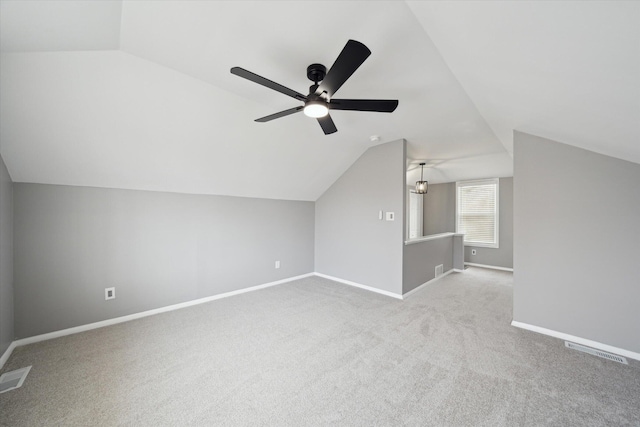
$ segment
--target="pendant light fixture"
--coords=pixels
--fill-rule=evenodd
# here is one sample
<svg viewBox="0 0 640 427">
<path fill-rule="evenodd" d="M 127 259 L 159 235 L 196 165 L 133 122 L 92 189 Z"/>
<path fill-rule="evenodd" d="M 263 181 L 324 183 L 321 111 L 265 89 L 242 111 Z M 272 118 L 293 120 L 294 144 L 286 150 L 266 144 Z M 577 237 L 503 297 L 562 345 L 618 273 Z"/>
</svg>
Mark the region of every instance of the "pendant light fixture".
<svg viewBox="0 0 640 427">
<path fill-rule="evenodd" d="M 420 163 L 421 169 L 421 176 L 420 180 L 416 182 L 415 189 L 415 193 L 420 194 L 427 194 L 428 190 L 428 181 L 424 181 L 423 178 L 423 170 L 424 166 L 426 163 L 422 162 L 424 163 Z"/>
</svg>

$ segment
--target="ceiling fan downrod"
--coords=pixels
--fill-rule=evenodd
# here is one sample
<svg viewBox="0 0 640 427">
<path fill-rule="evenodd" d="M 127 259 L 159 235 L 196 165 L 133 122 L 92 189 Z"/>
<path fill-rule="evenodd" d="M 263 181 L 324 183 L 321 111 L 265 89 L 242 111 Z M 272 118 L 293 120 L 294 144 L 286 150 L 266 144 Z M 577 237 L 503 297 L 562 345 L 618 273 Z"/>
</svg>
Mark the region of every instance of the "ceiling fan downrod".
<svg viewBox="0 0 640 427">
<path fill-rule="evenodd" d="M 320 83 L 324 78 L 326 74 L 326 67 L 321 64 L 312 64 L 307 67 L 307 75 L 308 79 L 314 82 L 314 85 L 310 86 L 309 90 L 309 94 L 313 94 L 317 89 Z"/>
</svg>

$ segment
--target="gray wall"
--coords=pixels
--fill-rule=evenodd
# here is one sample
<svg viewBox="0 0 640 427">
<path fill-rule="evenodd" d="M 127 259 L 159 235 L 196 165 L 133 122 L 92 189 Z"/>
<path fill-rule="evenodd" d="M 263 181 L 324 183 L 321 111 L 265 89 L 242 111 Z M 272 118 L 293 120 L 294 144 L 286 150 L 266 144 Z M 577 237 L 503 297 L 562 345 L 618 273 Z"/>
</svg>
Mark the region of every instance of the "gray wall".
<svg viewBox="0 0 640 427">
<path fill-rule="evenodd" d="M 428 193 L 423 198 L 423 236 L 448 232 L 455 232 L 456 198 L 456 183 L 445 183 L 429 185 Z"/>
<path fill-rule="evenodd" d="M 405 156 L 405 140 L 400 140 L 369 148 L 316 202 L 316 231 L 315 264 L 317 272 L 398 294 L 402 294 L 402 264 L 404 232 Z M 378 219 L 379 210 L 395 212 L 395 218 L 393 222 Z"/>
<path fill-rule="evenodd" d="M 306 202 L 91 188 L 15 183 L 14 188 L 14 245 L 15 323 L 16 337 L 21 338 L 139 312 L 235 290 L 312 272 L 314 265 L 314 203 Z M 116 300 L 104 301 L 104 287 L 116 287 Z M 275 260 L 281 260 L 281 269 L 274 269 Z"/>
<path fill-rule="evenodd" d="M 499 178 L 499 248 L 492 248 L 469 246 L 465 246 L 465 262 L 508 268 L 513 268 L 513 178 L 508 178 Z M 476 249 L 476 255 L 471 254 L 471 249 Z M 455 184 L 453 192 L 455 193 Z"/>
<path fill-rule="evenodd" d="M 492 248 L 469 246 L 465 246 L 464 257 L 467 262 L 513 269 L 513 177 L 507 178 L 499 178 L 499 248 Z M 430 185 L 428 194 L 424 198 L 424 235 L 436 234 L 449 231 L 455 233 L 456 205 L 456 183 L 445 183 Z M 471 249 L 476 249 L 476 255 L 471 254 Z"/>
<path fill-rule="evenodd" d="M 403 264 L 403 294 L 408 292 L 436 277 L 435 276 L 435 267 L 440 264 L 443 264 L 443 273 L 453 268 L 453 253 L 454 245 L 452 236 L 431 240 L 405 245 L 404 249 Z"/>
<path fill-rule="evenodd" d="M 606 156 L 534 136 L 516 132 L 514 136 L 514 320 L 640 353 L 640 272 L 637 245 L 640 240 L 640 165 Z"/>
<path fill-rule="evenodd" d="M 12 189 L 12 182 L 6 167 L 2 158 L 0 156 L 0 356 L 4 353 L 10 344 L 14 339 L 14 315 L 13 311 L 14 307 L 13 284 L 13 212 Z"/>
<path fill-rule="evenodd" d="M 453 268 L 459 270 L 464 270 L 464 241 L 463 243 L 464 235 L 455 235 L 453 238 Z"/>
</svg>

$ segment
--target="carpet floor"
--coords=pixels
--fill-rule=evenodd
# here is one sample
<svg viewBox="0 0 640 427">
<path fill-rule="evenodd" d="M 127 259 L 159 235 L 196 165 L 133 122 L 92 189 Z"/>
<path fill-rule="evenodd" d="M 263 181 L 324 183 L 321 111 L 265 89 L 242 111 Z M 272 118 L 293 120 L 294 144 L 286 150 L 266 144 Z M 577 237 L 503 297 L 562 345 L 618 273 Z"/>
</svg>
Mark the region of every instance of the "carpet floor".
<svg viewBox="0 0 640 427">
<path fill-rule="evenodd" d="M 100 329 L 16 348 L 2 371 L 33 365 L 23 387 L 0 395 L 0 426 L 112 426 L 254 425 L 291 426 L 345 425 L 552 426 L 640 425 L 640 363 L 620 364 L 564 348 L 564 341 L 511 327 L 513 274 L 471 267 L 463 273 L 452 273 L 402 301 L 314 277 Z"/>
</svg>

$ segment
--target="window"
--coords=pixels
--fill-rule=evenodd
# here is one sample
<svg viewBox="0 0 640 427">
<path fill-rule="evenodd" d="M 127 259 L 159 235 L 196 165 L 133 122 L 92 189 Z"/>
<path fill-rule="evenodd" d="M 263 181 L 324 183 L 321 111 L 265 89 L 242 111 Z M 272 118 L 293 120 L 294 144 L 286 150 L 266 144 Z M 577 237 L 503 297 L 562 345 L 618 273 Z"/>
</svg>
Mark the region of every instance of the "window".
<svg viewBox="0 0 640 427">
<path fill-rule="evenodd" d="M 464 245 L 498 248 L 498 205 L 499 183 L 498 179 L 481 180 L 456 183 L 457 202 L 456 209 L 456 229 L 458 233 L 464 233 Z"/>
<path fill-rule="evenodd" d="M 423 195 L 415 193 L 414 191 L 409 191 L 409 239 L 414 239 L 422 237 L 423 233 Z"/>
</svg>

